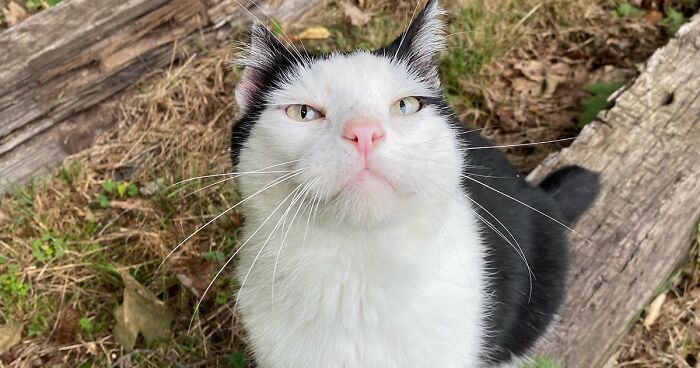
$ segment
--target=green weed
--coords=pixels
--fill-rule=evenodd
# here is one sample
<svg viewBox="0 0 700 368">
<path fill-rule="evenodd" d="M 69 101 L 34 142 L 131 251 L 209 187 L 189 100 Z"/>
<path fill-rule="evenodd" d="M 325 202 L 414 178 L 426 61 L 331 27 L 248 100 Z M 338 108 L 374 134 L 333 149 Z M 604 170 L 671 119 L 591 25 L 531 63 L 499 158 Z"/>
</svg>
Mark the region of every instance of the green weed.
<svg viewBox="0 0 700 368">
<path fill-rule="evenodd" d="M 226 363 L 229 367 L 236 368 L 243 368 L 247 367 L 247 360 L 245 354 L 240 352 L 234 352 L 226 356 Z"/>
<path fill-rule="evenodd" d="M 64 239 L 53 235 L 50 233 L 44 233 L 40 239 L 35 239 L 32 243 L 32 254 L 38 261 L 43 262 L 48 259 L 59 258 L 64 254 Z"/>
<path fill-rule="evenodd" d="M 80 329 L 88 335 L 91 339 L 95 331 L 95 327 L 93 323 L 89 318 L 85 317 L 81 317 L 79 321 L 78 322 Z"/>
<path fill-rule="evenodd" d="M 98 202 L 101 208 L 109 208 L 111 204 L 110 199 L 118 199 L 133 198 L 139 195 L 139 191 L 138 187 L 135 183 L 121 182 L 115 182 L 110 179 L 103 181 L 102 190 L 98 195 Z"/>
<path fill-rule="evenodd" d="M 5 307 L 10 307 L 26 297 L 31 287 L 22 280 L 18 274 L 18 267 L 15 265 L 9 265 L 4 273 L 0 274 L 0 300 Z"/>
<path fill-rule="evenodd" d="M 676 33 L 680 28 L 687 20 L 683 13 L 669 6 L 665 11 L 666 15 L 661 21 L 660 23 L 664 28 L 668 35 L 672 35 Z"/>
<path fill-rule="evenodd" d="M 613 82 L 599 82 L 588 86 L 584 89 L 591 95 L 582 102 L 583 109 L 578 121 L 578 127 L 581 128 L 595 119 L 600 111 L 604 109 L 608 106 L 608 97 L 624 85 L 624 82 L 615 81 Z"/>
<path fill-rule="evenodd" d="M 523 368 L 561 368 L 561 366 L 550 358 L 539 356 L 535 357 L 534 357 L 532 361 L 524 365 Z"/>
<path fill-rule="evenodd" d="M 226 260 L 226 257 L 224 253 L 219 251 L 215 251 L 213 252 L 206 252 L 202 254 L 203 259 L 209 262 L 213 262 L 220 263 Z"/>
<path fill-rule="evenodd" d="M 623 18 L 626 17 L 635 17 L 633 18 L 641 17 L 645 15 L 645 11 L 627 2 L 617 3 L 615 1 L 611 1 L 611 5 L 614 5 L 613 15 Z"/>
</svg>

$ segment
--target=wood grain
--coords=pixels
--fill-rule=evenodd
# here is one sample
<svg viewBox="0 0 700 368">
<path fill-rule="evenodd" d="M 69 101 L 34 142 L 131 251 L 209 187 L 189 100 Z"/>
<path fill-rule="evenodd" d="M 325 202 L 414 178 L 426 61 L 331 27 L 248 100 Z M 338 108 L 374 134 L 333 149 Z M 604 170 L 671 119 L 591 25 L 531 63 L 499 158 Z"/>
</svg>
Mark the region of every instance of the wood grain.
<svg viewBox="0 0 700 368">
<path fill-rule="evenodd" d="M 109 100 L 115 100 L 125 89 L 147 73 L 163 68 L 188 45 L 210 46 L 219 43 L 234 30 L 241 30 L 256 18 L 266 22 L 266 13 L 285 23 L 296 22 L 321 0 L 259 0 L 257 6 L 248 1 L 222 0 L 66 0 L 56 7 L 42 12 L 0 34 L 0 155 L 0 192 L 56 165 L 71 152 L 70 143 L 77 133 L 82 141 L 97 136 L 101 129 L 109 128 L 113 120 L 105 110 L 101 117 L 89 112 L 92 108 Z"/>
<path fill-rule="evenodd" d="M 649 59 L 638 78 L 614 100 L 614 107 L 600 114 L 598 120 L 585 127 L 574 144 L 544 161 L 527 179 L 537 183 L 549 173 L 561 167 L 576 164 L 601 173 L 602 190 L 592 209 L 579 220 L 574 229 L 583 236 L 572 235 L 572 268 L 569 275 L 569 291 L 560 321 L 536 352 L 554 358 L 567 367 L 598 367 L 604 364 L 619 340 L 647 303 L 687 255 L 693 231 L 700 215 L 700 14 L 679 31 L 678 36 Z"/>
</svg>

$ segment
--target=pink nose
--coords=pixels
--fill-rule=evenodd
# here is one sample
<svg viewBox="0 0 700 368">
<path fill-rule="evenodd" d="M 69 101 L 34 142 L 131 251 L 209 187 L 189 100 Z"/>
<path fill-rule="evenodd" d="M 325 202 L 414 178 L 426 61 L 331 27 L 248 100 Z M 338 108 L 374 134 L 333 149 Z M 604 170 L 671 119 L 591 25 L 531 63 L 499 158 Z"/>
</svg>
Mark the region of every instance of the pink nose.
<svg viewBox="0 0 700 368">
<path fill-rule="evenodd" d="M 374 148 L 378 141 L 384 138 L 385 134 L 382 128 L 377 122 L 365 120 L 357 120 L 348 122 L 344 130 L 343 135 L 344 138 L 354 143 L 359 152 L 364 156 L 367 156 Z"/>
</svg>

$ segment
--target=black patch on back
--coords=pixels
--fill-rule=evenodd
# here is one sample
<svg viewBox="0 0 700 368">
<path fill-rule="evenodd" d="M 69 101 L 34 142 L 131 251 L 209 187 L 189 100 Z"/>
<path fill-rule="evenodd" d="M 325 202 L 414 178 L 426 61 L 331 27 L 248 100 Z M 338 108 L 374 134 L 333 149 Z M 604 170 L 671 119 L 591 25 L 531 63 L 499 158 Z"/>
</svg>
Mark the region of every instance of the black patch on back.
<svg viewBox="0 0 700 368">
<path fill-rule="evenodd" d="M 542 215 L 472 180 L 463 179 L 462 184 L 470 198 L 485 208 L 473 205 L 477 213 L 492 224 L 514 244 L 513 240 L 505 229 L 493 217 L 505 225 L 521 247 L 533 273 L 531 290 L 527 267 L 513 247 L 494 231 L 485 225 L 481 226 L 484 240 L 488 253 L 486 257 L 490 283 L 488 292 L 493 296 L 493 302 L 484 321 L 489 333 L 483 345 L 492 351 L 483 353 L 483 359 L 491 363 L 509 362 L 515 356 L 523 356 L 533 347 L 538 338 L 543 335 L 562 303 L 565 293 L 568 252 L 567 229 Z M 577 193 L 572 191 L 576 179 L 587 179 L 588 189 L 587 204 L 596 196 L 597 186 L 590 185 L 592 178 L 597 178 L 596 174 L 580 168 L 562 172 L 563 181 L 558 174 L 550 181 L 545 181 L 547 189 L 560 188 L 556 193 L 532 186 L 522 178 L 497 148 L 468 150 L 468 147 L 493 147 L 491 143 L 456 120 L 452 123 L 458 131 L 462 142 L 467 144 L 465 155 L 469 166 L 464 168 L 464 175 L 477 174 L 471 178 L 511 196 L 535 208 L 568 225 L 572 219 L 562 204 L 576 200 Z M 575 211 L 579 214 L 588 206 L 577 202 Z"/>
</svg>

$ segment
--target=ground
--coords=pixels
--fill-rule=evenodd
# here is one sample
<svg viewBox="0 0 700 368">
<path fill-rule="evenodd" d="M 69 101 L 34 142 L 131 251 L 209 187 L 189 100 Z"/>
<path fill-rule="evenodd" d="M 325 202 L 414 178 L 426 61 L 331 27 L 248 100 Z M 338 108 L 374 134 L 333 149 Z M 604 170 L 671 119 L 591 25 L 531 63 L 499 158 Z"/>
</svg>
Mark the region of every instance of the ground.
<svg viewBox="0 0 700 368">
<path fill-rule="evenodd" d="M 75 367 L 246 366 L 243 342 L 232 308 L 237 283 L 226 270 L 205 295 L 198 311 L 197 304 L 212 278 L 237 245 L 236 231 L 243 219 L 234 211 L 201 228 L 237 200 L 235 188 L 220 177 L 193 178 L 230 171 L 226 133 L 236 113 L 232 93 L 239 73 L 228 65 L 236 50 L 229 44 L 187 56 L 138 83 L 114 108 L 119 127 L 103 136 L 89 149 L 73 157 L 52 174 L 0 197 L 0 367 L 53 366 Z M 463 120 L 500 145 L 526 144 L 503 149 L 523 173 L 529 171 L 547 154 L 564 146 L 605 105 L 607 95 L 636 76 L 636 66 L 650 56 L 700 4 L 694 0 L 653 1 L 531 0 L 445 0 L 449 24 L 449 48 L 441 57 L 441 72 L 449 100 Z M 700 306 L 700 262 L 696 245 L 689 262 L 641 315 L 609 365 L 613 367 L 695 366 L 700 359 L 700 325 L 694 313 Z M 375 47 L 390 40 L 404 26 L 416 3 L 409 1 L 359 0 L 360 14 L 333 2 L 313 15 L 299 28 L 280 27 L 293 36 L 301 36 L 305 47 L 324 50 Z M 141 328 L 171 325 L 171 332 L 132 339 Z M 172 249 L 197 231 L 178 251 L 165 259 Z M 17 337 L 21 340 L 3 353 L 3 345 Z M 543 356 L 535 365 L 541 367 L 554 366 Z M 0 17 L 0 28 L 7 26 L 5 16 Z M 565 139 L 548 145 L 537 142 Z"/>
</svg>

